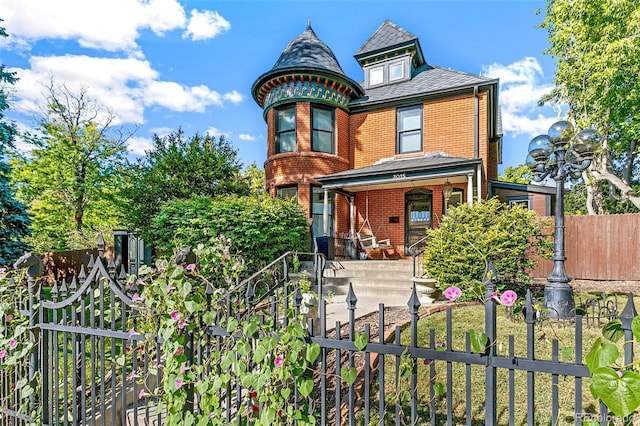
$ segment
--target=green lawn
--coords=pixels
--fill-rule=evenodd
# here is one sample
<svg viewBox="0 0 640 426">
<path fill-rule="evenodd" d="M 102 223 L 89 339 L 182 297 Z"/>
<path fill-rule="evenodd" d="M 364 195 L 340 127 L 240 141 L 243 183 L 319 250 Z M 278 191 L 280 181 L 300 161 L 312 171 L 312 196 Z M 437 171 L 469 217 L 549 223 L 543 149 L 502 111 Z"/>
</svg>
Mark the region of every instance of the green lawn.
<svg viewBox="0 0 640 426">
<path fill-rule="evenodd" d="M 573 377 L 559 376 L 559 417 L 551 420 L 551 374 L 535 373 L 535 413 L 536 425 L 562 425 L 575 424 L 574 413 L 575 381 Z M 535 358 L 552 360 L 552 340 L 557 339 L 560 351 L 559 360 L 566 362 L 575 362 L 575 330 L 572 324 L 563 324 L 547 320 L 534 325 Z M 513 334 L 515 357 L 526 357 L 526 322 L 507 319 L 500 306 L 497 321 L 498 338 L 495 343 L 498 354 L 508 356 L 509 336 Z M 484 327 L 484 306 L 480 306 L 452 309 L 453 350 L 465 351 L 465 333 L 473 329 L 482 331 Z M 452 364 L 452 405 L 454 424 L 466 424 L 466 366 L 462 364 Z M 472 424 L 484 424 L 485 377 L 483 366 L 470 366 L 471 374 Z M 440 313 L 420 319 L 418 330 L 418 346 L 429 346 L 430 329 L 434 329 L 436 342 L 446 342 L 446 328 L 445 313 Z M 429 386 L 431 365 L 425 365 L 424 360 L 417 360 L 420 424 L 428 424 L 429 412 Z M 515 371 L 514 413 L 516 425 L 527 425 L 527 372 Z M 498 424 L 509 424 L 509 370 L 499 369 L 497 398 Z M 442 383 L 445 393 L 436 397 L 436 424 L 446 424 L 447 403 L 446 399 L 447 365 L 445 361 L 436 361 L 434 383 Z M 396 395 L 395 357 L 386 357 L 385 364 L 387 395 Z M 598 326 L 588 327 L 584 326 L 583 331 L 582 363 L 596 338 L 601 336 L 601 330 Z M 589 392 L 589 378 L 582 383 L 583 404 L 580 412 L 597 413 L 598 405 Z M 388 412 L 384 415 L 392 422 L 394 418 L 396 402 L 393 397 L 387 401 Z M 401 336 L 402 344 L 408 345 L 410 341 L 410 329 L 405 329 Z M 409 388 L 409 379 L 400 379 L 400 389 Z M 619 311 L 624 308 L 626 297 L 618 297 Z M 408 403 L 404 405 L 406 414 L 410 412 Z M 636 346 L 633 351 L 638 355 L 639 351 Z M 584 295 L 583 300 L 593 295 Z M 622 354 L 622 341 L 619 347 Z"/>
</svg>

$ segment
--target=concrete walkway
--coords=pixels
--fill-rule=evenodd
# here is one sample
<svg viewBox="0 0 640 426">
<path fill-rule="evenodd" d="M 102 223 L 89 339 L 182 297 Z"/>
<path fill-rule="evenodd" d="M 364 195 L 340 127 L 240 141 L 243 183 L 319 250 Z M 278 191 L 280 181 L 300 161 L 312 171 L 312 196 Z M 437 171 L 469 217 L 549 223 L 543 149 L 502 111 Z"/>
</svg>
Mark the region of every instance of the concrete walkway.
<svg viewBox="0 0 640 426">
<path fill-rule="evenodd" d="M 394 307 L 398 307 L 409 310 L 407 297 L 390 294 L 382 297 L 377 295 L 361 296 L 356 296 L 357 300 L 355 314 L 356 318 L 375 312 L 379 312 L 379 304 L 384 303 L 385 308 Z M 338 321 L 342 324 L 348 323 L 350 313 L 347 307 L 346 299 L 346 295 L 335 295 L 327 302 L 326 309 L 326 325 L 327 329 L 333 329 Z"/>
</svg>

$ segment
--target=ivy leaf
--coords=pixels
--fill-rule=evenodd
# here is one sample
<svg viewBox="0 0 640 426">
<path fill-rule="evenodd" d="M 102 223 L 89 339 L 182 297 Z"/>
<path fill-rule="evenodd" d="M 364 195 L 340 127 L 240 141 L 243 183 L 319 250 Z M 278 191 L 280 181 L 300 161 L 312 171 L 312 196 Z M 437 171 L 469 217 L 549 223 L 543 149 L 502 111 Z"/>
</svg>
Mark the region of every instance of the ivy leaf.
<svg viewBox="0 0 640 426">
<path fill-rule="evenodd" d="M 253 353 L 252 361 L 257 364 L 263 361 L 267 353 L 267 351 L 262 344 L 258 344 Z"/>
<path fill-rule="evenodd" d="M 634 317 L 631 323 L 632 334 L 637 341 L 640 341 L 640 316 L 635 316 L 637 317 Z"/>
<path fill-rule="evenodd" d="M 488 336 L 484 332 L 475 330 L 470 330 L 470 336 L 471 344 L 475 352 L 480 353 L 484 353 L 488 344 Z"/>
<path fill-rule="evenodd" d="M 354 384 L 357 377 L 357 372 L 356 368 L 353 367 L 349 368 L 343 367 L 341 370 L 341 376 L 343 380 L 351 386 Z"/>
<path fill-rule="evenodd" d="M 193 314 L 197 310 L 199 305 L 198 303 L 194 301 L 189 300 L 184 302 L 185 309 L 191 314 Z"/>
<path fill-rule="evenodd" d="M 291 393 L 291 389 L 289 388 L 282 388 L 280 392 L 284 400 L 288 400 L 289 397 Z"/>
<path fill-rule="evenodd" d="M 311 363 L 312 363 L 317 359 L 321 352 L 321 349 L 319 344 L 314 342 L 309 345 L 306 350 L 306 360 Z"/>
<path fill-rule="evenodd" d="M 368 344 L 368 337 L 366 333 L 356 333 L 354 339 L 354 344 L 357 349 L 361 351 L 365 349 Z"/>
<path fill-rule="evenodd" d="M 589 370 L 593 374 L 598 369 L 602 367 L 607 367 L 614 363 L 619 356 L 619 352 L 616 346 L 610 343 L 603 343 L 602 338 L 597 338 L 585 359 Z"/>
<path fill-rule="evenodd" d="M 276 415 L 276 411 L 274 408 L 268 407 L 262 410 L 260 421 L 262 425 L 272 425 L 275 420 Z"/>
<path fill-rule="evenodd" d="M 608 323 L 603 327 L 602 332 L 603 336 L 612 342 L 616 342 L 620 340 L 624 335 L 624 330 L 622 329 L 622 325 L 621 320 L 617 319 Z"/>
<path fill-rule="evenodd" d="M 436 396 L 441 397 L 445 395 L 445 389 L 443 383 L 439 382 L 436 382 L 433 387 Z"/>
<path fill-rule="evenodd" d="M 238 322 L 235 318 L 229 317 L 228 320 L 226 330 L 229 334 L 233 334 L 236 330 L 238 326 Z"/>
<path fill-rule="evenodd" d="M 574 352 L 572 347 L 564 347 L 560 349 L 561 355 L 564 360 L 571 360 L 571 359 L 573 356 Z"/>
<path fill-rule="evenodd" d="M 300 393 L 304 398 L 308 397 L 313 389 L 314 383 L 313 384 L 313 379 L 308 379 L 298 378 L 297 383 L 298 390 Z"/>
<path fill-rule="evenodd" d="M 618 416 L 624 417 L 634 412 L 640 405 L 640 374 L 634 371 L 626 371 L 620 378 L 617 372 L 613 369 L 609 367 L 600 367 L 593 374 L 590 389 L 595 398 L 599 398 L 612 412 Z"/>
</svg>

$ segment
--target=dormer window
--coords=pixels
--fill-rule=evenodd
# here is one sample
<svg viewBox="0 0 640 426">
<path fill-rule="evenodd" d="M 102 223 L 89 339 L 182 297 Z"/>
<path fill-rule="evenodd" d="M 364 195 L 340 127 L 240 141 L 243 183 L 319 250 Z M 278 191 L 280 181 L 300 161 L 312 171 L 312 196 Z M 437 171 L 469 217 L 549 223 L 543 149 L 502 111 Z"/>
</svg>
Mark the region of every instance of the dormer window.
<svg viewBox="0 0 640 426">
<path fill-rule="evenodd" d="M 373 87 L 405 80 L 409 78 L 410 55 L 405 55 L 393 59 L 375 63 L 365 68 L 365 84 L 367 88 Z"/>
<path fill-rule="evenodd" d="M 384 83 L 384 68 L 383 66 L 379 66 L 371 69 L 370 68 L 369 75 L 369 85 L 372 86 L 379 85 Z"/>
<path fill-rule="evenodd" d="M 404 70 L 404 65 L 405 65 L 404 61 L 400 61 L 400 62 L 391 63 L 389 66 L 389 79 L 390 81 L 394 81 L 403 79 L 405 75 Z"/>
</svg>

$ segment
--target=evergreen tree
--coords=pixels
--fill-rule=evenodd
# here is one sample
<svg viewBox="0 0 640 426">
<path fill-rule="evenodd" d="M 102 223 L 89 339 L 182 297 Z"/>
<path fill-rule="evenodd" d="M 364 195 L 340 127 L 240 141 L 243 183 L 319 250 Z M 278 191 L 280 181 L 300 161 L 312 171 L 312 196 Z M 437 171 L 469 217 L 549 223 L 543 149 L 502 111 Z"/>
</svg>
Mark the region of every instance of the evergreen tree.
<svg viewBox="0 0 640 426">
<path fill-rule="evenodd" d="M 9 185 L 9 179 L 10 167 L 4 162 L 6 149 L 13 147 L 13 142 L 16 131 L 14 124 L 5 120 L 4 112 L 8 107 L 6 87 L 15 84 L 17 78 L 14 73 L 7 72 L 4 65 L 0 65 L 0 266 L 9 265 L 23 253 L 28 247 L 22 240 L 30 234 L 30 227 L 31 222 L 26 212 L 25 206 L 15 200 L 14 195 Z M 0 37 L 6 37 L 7 35 L 4 28 L 0 27 Z"/>
</svg>

